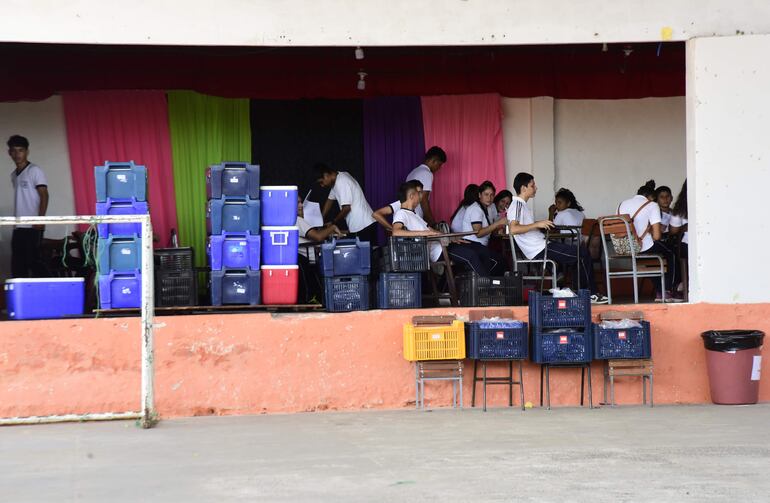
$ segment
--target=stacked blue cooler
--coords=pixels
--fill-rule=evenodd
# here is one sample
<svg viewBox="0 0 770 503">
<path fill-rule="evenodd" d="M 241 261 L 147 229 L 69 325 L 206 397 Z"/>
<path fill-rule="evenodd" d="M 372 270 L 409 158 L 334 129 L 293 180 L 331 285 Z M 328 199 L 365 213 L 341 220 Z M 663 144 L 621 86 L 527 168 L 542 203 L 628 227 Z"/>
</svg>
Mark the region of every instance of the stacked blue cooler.
<svg viewBox="0 0 770 503">
<path fill-rule="evenodd" d="M 320 271 L 324 278 L 324 288 L 325 306 L 328 312 L 337 312 L 367 310 L 370 304 L 369 285 L 368 277 L 371 267 L 370 242 L 362 242 L 356 239 L 350 239 L 332 240 L 322 245 L 319 260 Z M 416 273 L 417 285 L 419 286 L 419 273 Z"/>
<path fill-rule="evenodd" d="M 97 262 L 100 308 L 105 309 L 136 308 L 141 306 L 141 223 L 127 223 L 125 224 L 97 224 L 98 234 Z M 147 168 L 130 162 L 107 162 L 102 166 L 95 166 L 96 208 L 96 215 L 135 215 L 148 213 L 147 196 Z"/>
<path fill-rule="evenodd" d="M 260 189 L 262 206 L 261 255 L 262 261 L 261 272 L 263 291 L 263 304 L 274 305 L 296 304 L 298 295 L 298 254 L 299 232 L 296 226 L 298 211 L 298 190 L 296 186 L 262 186 Z"/>
<path fill-rule="evenodd" d="M 208 167 L 206 174 L 206 183 L 208 200 L 207 223 L 209 238 L 207 249 L 211 271 L 211 304 L 216 306 L 228 304 L 242 304 L 255 305 L 260 303 L 260 210 L 259 189 L 260 167 L 246 162 L 225 162 Z"/>
</svg>

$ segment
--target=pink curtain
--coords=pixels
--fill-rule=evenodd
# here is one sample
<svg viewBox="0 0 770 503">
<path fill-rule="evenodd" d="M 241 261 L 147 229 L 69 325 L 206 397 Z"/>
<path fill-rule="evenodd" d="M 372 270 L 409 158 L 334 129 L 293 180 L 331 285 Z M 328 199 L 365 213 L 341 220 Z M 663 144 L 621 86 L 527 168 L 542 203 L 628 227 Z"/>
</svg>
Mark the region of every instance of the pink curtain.
<svg viewBox="0 0 770 503">
<path fill-rule="evenodd" d="M 498 191 L 506 188 L 501 121 L 502 115 L 500 95 L 495 94 L 482 94 L 478 95 L 466 95 L 423 97 L 422 104 L 425 144 L 426 149 L 434 145 L 442 147 L 447 152 L 447 161 L 434 178 L 431 206 L 437 220 L 448 220 L 462 197 L 465 186 L 470 183 L 479 184 L 486 180 L 492 181 Z"/>
<path fill-rule="evenodd" d="M 75 200 L 76 213 L 83 215 L 94 214 L 96 198 L 94 176 L 94 166 L 101 165 L 106 161 L 131 161 L 147 167 L 149 179 L 148 203 L 157 246 L 167 246 L 171 229 L 177 229 L 177 220 L 172 165 L 172 159 L 166 96 L 164 91 L 92 91 L 62 93 Z"/>
</svg>

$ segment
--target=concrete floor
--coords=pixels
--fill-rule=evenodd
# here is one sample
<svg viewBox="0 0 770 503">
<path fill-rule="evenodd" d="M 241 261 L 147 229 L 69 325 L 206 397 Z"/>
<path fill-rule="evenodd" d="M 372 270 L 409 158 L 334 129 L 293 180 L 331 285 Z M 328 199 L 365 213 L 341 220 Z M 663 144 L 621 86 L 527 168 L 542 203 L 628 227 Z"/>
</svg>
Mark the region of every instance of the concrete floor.
<svg viewBox="0 0 770 503">
<path fill-rule="evenodd" d="M 125 502 L 328 501 L 658 501 L 769 501 L 770 493 L 770 404 L 744 407 L 692 406 L 606 408 L 593 410 L 574 408 L 520 410 L 516 409 L 413 411 L 370 411 L 355 413 L 320 413 L 242 417 L 208 417 L 162 421 L 154 430 L 141 430 L 131 422 L 64 424 L 0 428 L 0 502 L 56 501 Z"/>
</svg>

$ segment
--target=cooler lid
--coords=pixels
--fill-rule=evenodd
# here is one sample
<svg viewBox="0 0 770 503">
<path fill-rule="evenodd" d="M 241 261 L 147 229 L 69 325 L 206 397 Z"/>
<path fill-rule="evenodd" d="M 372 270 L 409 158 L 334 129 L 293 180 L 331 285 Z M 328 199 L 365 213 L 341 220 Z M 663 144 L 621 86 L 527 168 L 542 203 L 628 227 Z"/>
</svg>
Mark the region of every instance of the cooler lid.
<svg viewBox="0 0 770 503">
<path fill-rule="evenodd" d="M 261 230 L 266 231 L 264 230 L 271 231 L 290 231 L 295 230 L 299 231 L 297 226 L 263 226 L 262 225 Z"/>
<path fill-rule="evenodd" d="M 287 185 L 285 186 L 260 186 L 260 190 L 268 190 L 266 191 L 273 190 L 298 190 L 298 186 Z"/>
<path fill-rule="evenodd" d="M 56 277 L 52 278 L 18 278 L 10 279 L 6 280 L 6 283 L 42 283 L 65 282 L 84 282 L 84 278 L 61 278 Z"/>
<path fill-rule="evenodd" d="M 263 270 L 289 270 L 298 269 L 298 265 L 262 265 L 261 268 Z"/>
</svg>

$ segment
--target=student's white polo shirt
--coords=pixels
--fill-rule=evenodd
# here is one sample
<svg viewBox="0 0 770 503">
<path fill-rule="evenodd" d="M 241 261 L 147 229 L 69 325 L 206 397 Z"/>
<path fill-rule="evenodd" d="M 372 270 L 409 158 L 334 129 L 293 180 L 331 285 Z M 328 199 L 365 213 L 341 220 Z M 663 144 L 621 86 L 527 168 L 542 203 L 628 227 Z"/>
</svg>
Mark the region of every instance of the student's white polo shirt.
<svg viewBox="0 0 770 503">
<path fill-rule="evenodd" d="M 346 205 L 350 205 L 351 210 L 347 215 L 345 219 L 349 230 L 353 233 L 359 232 L 376 221 L 372 216 L 373 211 L 368 203 L 358 182 L 348 172 L 339 171 L 334 185 L 330 191 L 328 198 L 332 200 L 336 200 L 341 208 Z"/>
<path fill-rule="evenodd" d="M 423 191 L 432 191 L 432 184 L 434 176 L 433 173 L 427 165 L 421 164 L 410 172 L 404 181 L 419 180 L 423 185 Z M 424 217 L 422 207 L 418 205 L 414 212 L 422 218 Z"/>
<path fill-rule="evenodd" d="M 429 230 L 427 223 L 418 215 L 414 211 L 404 208 L 400 208 L 394 215 L 393 220 L 393 224 L 399 223 L 403 224 L 406 229 L 410 231 L 424 231 Z M 440 258 L 442 251 L 440 244 L 435 240 L 429 242 L 430 261 L 435 262 Z"/>
<path fill-rule="evenodd" d="M 469 206 L 467 208 L 463 217 L 462 230 L 461 232 L 474 232 L 473 224 L 477 223 L 484 227 L 486 227 L 490 225 L 488 214 L 485 209 L 481 207 L 480 203 L 476 202 Z M 477 242 L 485 246 L 489 243 L 490 234 L 479 238 L 475 235 L 470 235 L 463 238 L 467 240 Z"/>
<path fill-rule="evenodd" d="M 645 206 L 634 218 L 634 225 L 637 236 L 641 236 L 649 226 L 657 223 L 661 223 L 661 214 L 659 205 L 654 201 Z M 632 217 L 641 206 L 648 202 L 647 198 L 641 195 L 637 195 L 619 204 L 618 213 L 622 215 L 627 214 Z M 654 243 L 651 231 L 646 233 L 642 241 L 641 251 L 645 251 L 652 247 Z"/>
<path fill-rule="evenodd" d="M 538 229 L 533 229 L 525 233 L 514 235 L 514 240 L 524 255 L 528 259 L 533 259 L 546 248 L 546 244 L 545 235 Z M 529 225 L 535 222 L 533 213 L 522 198 L 514 196 L 507 213 L 510 221 L 516 222 L 520 225 Z"/>
<path fill-rule="evenodd" d="M 46 177 L 42 169 L 37 165 L 30 163 L 17 175 L 15 168 L 10 175 L 12 185 L 14 189 L 14 215 L 18 217 L 25 216 L 39 216 L 40 196 L 36 188 L 47 185 Z M 29 225 L 19 225 L 18 228 L 27 228 L 32 227 Z"/>
</svg>

